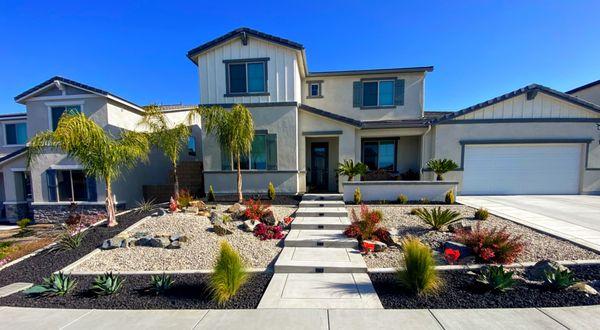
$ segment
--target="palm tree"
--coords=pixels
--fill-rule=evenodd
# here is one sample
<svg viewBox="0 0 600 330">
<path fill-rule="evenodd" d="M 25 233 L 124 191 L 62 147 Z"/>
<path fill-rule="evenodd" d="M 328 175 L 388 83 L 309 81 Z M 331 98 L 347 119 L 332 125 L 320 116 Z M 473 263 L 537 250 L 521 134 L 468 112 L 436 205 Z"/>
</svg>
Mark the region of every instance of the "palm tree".
<svg viewBox="0 0 600 330">
<path fill-rule="evenodd" d="M 123 170 L 134 167 L 140 160 L 146 161 L 151 147 L 146 134 L 130 131 L 123 131 L 118 139 L 108 133 L 91 119 L 80 113 L 64 113 L 61 118 L 55 131 L 44 131 L 39 133 L 32 138 L 27 153 L 27 163 L 29 167 L 48 147 L 61 150 L 82 165 L 86 176 L 97 177 L 105 181 L 106 187 L 106 208 L 109 227 L 117 225 L 115 204 L 111 183 L 120 176 Z"/>
<path fill-rule="evenodd" d="M 453 161 L 449 159 L 432 159 L 427 162 L 426 165 L 428 167 L 437 175 L 437 180 L 439 181 L 443 181 L 443 177 L 442 175 L 450 171 L 452 171 L 458 168 L 458 165 Z"/>
<path fill-rule="evenodd" d="M 365 175 L 368 170 L 368 166 L 365 164 L 360 162 L 354 163 L 354 161 L 350 159 L 351 160 L 344 160 L 344 162 L 339 164 L 337 170 L 338 174 L 345 175 L 348 177 L 348 181 L 353 181 L 354 176 L 361 176 Z"/>
<path fill-rule="evenodd" d="M 174 179 L 174 189 L 173 196 L 176 201 L 179 197 L 179 183 L 177 173 L 177 164 L 183 147 L 192 132 L 189 127 L 182 123 L 175 125 L 169 120 L 163 111 L 156 105 L 152 105 L 145 108 L 145 112 L 142 117 L 138 125 L 142 126 L 150 132 L 150 142 L 161 150 L 164 154 L 171 162 Z"/>
<path fill-rule="evenodd" d="M 197 115 L 202 117 L 203 126 L 207 134 L 214 134 L 221 147 L 222 152 L 228 153 L 237 164 L 237 179 L 238 201 L 243 203 L 242 186 L 241 163 L 241 157 L 250 153 L 254 136 L 254 125 L 251 113 L 244 105 L 236 104 L 230 111 L 226 110 L 219 106 L 207 107 L 199 107 L 189 112 L 188 119 L 191 123 Z"/>
</svg>

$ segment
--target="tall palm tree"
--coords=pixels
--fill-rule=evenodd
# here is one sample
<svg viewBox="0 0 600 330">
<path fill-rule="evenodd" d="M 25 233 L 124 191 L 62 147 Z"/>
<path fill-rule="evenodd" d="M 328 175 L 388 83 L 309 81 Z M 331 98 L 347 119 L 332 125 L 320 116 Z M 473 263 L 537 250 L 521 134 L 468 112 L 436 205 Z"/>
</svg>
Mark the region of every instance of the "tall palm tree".
<svg viewBox="0 0 600 330">
<path fill-rule="evenodd" d="M 222 152 L 228 153 L 237 164 L 237 181 L 238 201 L 243 203 L 242 186 L 241 163 L 241 157 L 250 153 L 254 136 L 254 125 L 251 113 L 244 105 L 237 104 L 230 110 L 226 110 L 219 106 L 207 107 L 199 107 L 191 111 L 188 115 L 188 119 L 191 123 L 197 116 L 201 116 L 203 127 L 207 134 L 214 134 L 221 147 Z"/>
<path fill-rule="evenodd" d="M 123 170 L 134 167 L 140 160 L 147 160 L 150 147 L 146 134 L 130 131 L 123 131 L 121 135 L 115 138 L 92 120 L 83 114 L 77 113 L 64 113 L 60 119 L 56 131 L 44 131 L 39 133 L 32 138 L 27 153 L 27 163 L 29 167 L 47 148 L 53 148 L 61 150 L 82 165 L 86 176 L 97 177 L 105 181 L 106 189 L 106 208 L 109 227 L 117 225 L 115 203 L 112 191 L 112 182 L 120 176 Z"/>
<path fill-rule="evenodd" d="M 354 163 L 354 161 L 350 159 L 351 160 L 344 160 L 344 162 L 339 164 L 337 170 L 338 174 L 345 175 L 348 177 L 348 181 L 353 181 L 354 176 L 361 176 L 365 175 L 368 170 L 368 166 L 365 164 L 360 162 Z"/>
<path fill-rule="evenodd" d="M 458 166 L 453 160 L 449 159 L 432 159 L 427 162 L 426 165 L 428 167 L 437 175 L 437 181 L 443 181 L 443 174 L 448 173 L 446 172 L 452 171 L 458 168 Z"/>
<path fill-rule="evenodd" d="M 171 162 L 174 179 L 174 189 L 173 196 L 176 201 L 179 197 L 179 183 L 177 173 L 177 165 L 182 149 L 191 133 L 190 127 L 182 123 L 175 125 L 169 120 L 163 111 L 156 105 L 152 105 L 145 108 L 145 112 L 142 117 L 138 125 L 142 126 L 150 132 L 150 142 L 161 150 L 164 154 Z"/>
</svg>

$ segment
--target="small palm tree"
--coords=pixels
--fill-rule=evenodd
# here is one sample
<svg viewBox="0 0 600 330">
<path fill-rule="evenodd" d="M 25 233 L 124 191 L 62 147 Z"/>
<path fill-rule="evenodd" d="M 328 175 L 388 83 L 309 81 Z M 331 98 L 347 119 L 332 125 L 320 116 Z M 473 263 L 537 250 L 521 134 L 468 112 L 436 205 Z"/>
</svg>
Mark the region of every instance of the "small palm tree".
<svg viewBox="0 0 600 330">
<path fill-rule="evenodd" d="M 368 166 L 365 164 L 360 162 L 354 163 L 354 161 L 350 159 L 351 160 L 344 160 L 344 162 L 339 164 L 337 170 L 338 174 L 344 175 L 348 177 L 348 181 L 353 181 L 354 176 L 361 176 L 365 175 L 368 170 Z"/>
<path fill-rule="evenodd" d="M 179 183 L 177 173 L 177 165 L 182 149 L 191 133 L 190 128 L 186 125 L 182 123 L 175 125 L 169 120 L 163 111 L 156 105 L 152 105 L 145 108 L 145 112 L 138 125 L 142 126 L 150 132 L 150 142 L 162 151 L 166 157 L 170 160 L 174 178 L 174 187 L 173 196 L 176 201 L 179 197 Z"/>
<path fill-rule="evenodd" d="M 120 176 L 123 170 L 134 167 L 140 160 L 147 160 L 150 147 L 147 135 L 142 133 L 124 130 L 118 139 L 108 133 L 91 119 L 80 113 L 64 113 L 60 119 L 55 131 L 44 131 L 39 133 L 32 138 L 27 153 L 27 163 L 29 167 L 47 148 L 53 148 L 61 150 L 82 165 L 86 176 L 102 178 L 106 185 L 106 208 L 108 219 L 108 226 L 117 226 L 115 203 L 112 191 L 112 182 Z"/>
<path fill-rule="evenodd" d="M 206 107 L 199 107 L 189 112 L 188 119 L 191 123 L 197 116 L 202 116 L 203 125 L 207 134 L 214 134 L 223 152 L 228 153 L 237 165 L 237 181 L 238 201 L 243 203 L 242 186 L 241 161 L 241 157 L 250 153 L 254 136 L 254 125 L 251 112 L 244 106 L 238 103 L 230 110 L 226 110 L 220 106 Z"/>
<path fill-rule="evenodd" d="M 417 209 L 414 211 L 415 215 L 421 219 L 425 224 L 429 225 L 432 229 L 440 231 L 444 227 L 461 220 L 463 218 L 459 212 L 448 209 L 441 209 L 441 207 L 437 207 L 430 210 L 423 208 Z"/>
<path fill-rule="evenodd" d="M 442 175 L 450 171 L 452 171 L 458 168 L 458 166 L 453 160 L 447 159 L 433 159 L 426 162 L 426 166 L 436 173 L 438 181 L 443 181 L 443 177 Z"/>
</svg>

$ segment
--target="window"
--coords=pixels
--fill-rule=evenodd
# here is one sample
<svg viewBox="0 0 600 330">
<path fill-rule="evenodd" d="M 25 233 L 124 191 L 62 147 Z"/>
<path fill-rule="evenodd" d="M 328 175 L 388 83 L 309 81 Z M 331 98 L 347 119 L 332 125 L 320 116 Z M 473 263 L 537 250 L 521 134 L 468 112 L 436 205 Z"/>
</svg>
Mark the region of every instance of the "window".
<svg viewBox="0 0 600 330">
<path fill-rule="evenodd" d="M 188 145 L 187 143 L 188 149 L 188 155 L 192 156 L 196 156 L 196 140 L 194 136 L 190 136 L 189 138 L 188 136 Z"/>
<path fill-rule="evenodd" d="M 64 106 L 55 106 L 51 107 L 51 127 L 53 131 L 56 130 L 59 121 L 62 114 L 66 112 L 71 113 L 80 113 L 81 111 L 81 106 L 79 105 L 68 105 Z"/>
<path fill-rule="evenodd" d="M 86 178 L 84 172 L 80 170 L 56 170 L 56 185 L 58 201 L 87 201 L 88 199 Z"/>
<path fill-rule="evenodd" d="M 381 169 L 394 172 L 396 163 L 396 142 L 393 140 L 374 140 L 372 141 L 363 141 L 363 151 L 362 149 L 363 162 L 368 166 L 370 171 Z"/>
<path fill-rule="evenodd" d="M 249 155 L 242 155 L 240 161 L 240 168 L 243 170 L 277 170 L 277 134 L 256 134 L 253 141 L 251 150 Z M 231 158 L 227 153 L 222 151 L 222 170 L 227 170 L 236 169 L 237 163 L 236 161 L 232 165 Z"/>
<path fill-rule="evenodd" d="M 257 59 L 255 60 L 246 60 L 242 61 L 234 60 L 228 60 L 224 61 L 226 65 L 227 93 L 225 96 L 233 96 L 241 94 L 248 94 L 267 93 L 267 59 Z"/>
<path fill-rule="evenodd" d="M 27 128 L 26 123 L 9 123 L 5 124 L 5 128 L 6 144 L 11 145 L 23 145 L 27 143 Z"/>
<path fill-rule="evenodd" d="M 308 84 L 308 98 L 318 98 L 322 97 L 322 86 L 321 88 L 322 81 L 309 81 Z"/>
<path fill-rule="evenodd" d="M 369 107 L 394 106 L 394 80 L 382 80 L 380 81 L 371 81 L 363 82 L 362 94 L 363 104 L 364 107 Z"/>
</svg>

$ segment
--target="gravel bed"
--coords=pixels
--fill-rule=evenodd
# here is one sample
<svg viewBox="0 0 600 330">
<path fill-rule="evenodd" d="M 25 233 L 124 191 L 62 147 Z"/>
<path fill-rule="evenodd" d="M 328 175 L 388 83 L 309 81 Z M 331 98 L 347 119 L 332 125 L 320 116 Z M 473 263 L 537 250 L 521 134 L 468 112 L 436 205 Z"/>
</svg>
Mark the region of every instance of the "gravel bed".
<svg viewBox="0 0 600 330">
<path fill-rule="evenodd" d="M 148 247 L 140 247 L 122 248 L 103 251 L 84 261 L 74 269 L 75 272 L 86 271 L 156 271 L 203 270 L 212 269 L 218 255 L 221 240 L 225 239 L 239 252 L 247 267 L 256 268 L 266 268 L 272 265 L 283 247 L 283 242 L 279 240 L 269 240 L 261 241 L 252 234 L 235 227 L 241 226 L 242 221 L 233 221 L 234 226 L 233 235 L 219 236 L 212 232 L 212 226 L 208 218 L 186 213 L 166 214 L 162 217 L 150 217 L 133 230 L 132 234 L 136 232 L 145 232 L 151 234 L 169 234 L 179 233 L 187 236 L 189 240 L 181 245 L 181 249 L 168 249 Z M 275 216 L 279 220 L 294 213 L 296 206 L 271 206 Z M 217 205 L 217 211 L 222 213 L 229 205 Z"/>
<path fill-rule="evenodd" d="M 211 296 L 207 288 L 208 274 L 179 274 L 172 276 L 175 281 L 172 288 L 163 295 L 157 295 L 148 291 L 151 276 L 145 275 L 125 275 L 122 290 L 114 296 L 97 297 L 88 291 L 95 276 L 73 276 L 78 282 L 73 292 L 63 297 L 44 297 L 38 298 L 30 297 L 22 293 L 17 293 L 4 298 L 0 298 L 0 306 L 10 306 L 44 308 L 99 309 L 230 309 L 252 309 L 256 308 L 272 276 L 270 273 L 251 273 L 248 281 L 230 301 L 220 306 L 211 300 Z"/>
<path fill-rule="evenodd" d="M 16 282 L 23 282 L 40 283 L 43 277 L 47 277 L 52 273 L 61 269 L 84 256 L 100 246 L 103 240 L 110 238 L 127 228 L 147 215 L 130 212 L 117 218 L 118 225 L 114 227 L 107 227 L 103 224 L 91 228 L 86 231 L 86 235 L 79 248 L 67 251 L 46 251 L 15 264 L 0 271 L 0 286 L 4 286 Z"/>
<path fill-rule="evenodd" d="M 375 289 L 385 309 L 423 309 L 427 308 L 440 309 L 504 308 L 562 307 L 571 306 L 594 305 L 600 304 L 600 295 L 590 296 L 580 292 L 563 290 L 559 291 L 549 291 L 538 285 L 526 283 L 522 281 L 512 290 L 502 293 L 481 292 L 473 283 L 475 279 L 465 271 L 446 271 L 440 273 L 443 281 L 443 286 L 439 292 L 425 296 L 419 296 L 408 292 L 400 287 L 395 280 L 395 273 L 375 273 L 369 274 Z M 577 279 L 587 281 L 600 279 L 600 266 L 596 265 L 588 266 L 568 266 L 574 272 Z"/>
<path fill-rule="evenodd" d="M 600 254 L 584 248 L 565 240 L 548 235 L 491 214 L 487 220 L 481 221 L 473 219 L 475 209 L 464 205 L 448 205 L 440 207 L 459 211 L 464 218 L 463 223 L 475 226 L 476 223 L 480 223 L 482 227 L 496 227 L 501 228 L 506 227 L 509 232 L 514 235 L 520 235 L 525 243 L 525 248 L 522 254 L 517 258 L 516 262 L 538 261 L 542 259 L 569 260 L 600 259 Z M 438 206 L 416 205 L 369 205 L 370 208 L 382 210 L 383 215 L 382 225 L 388 228 L 393 235 L 402 236 L 411 235 L 416 236 L 435 250 L 439 252 L 443 243 L 452 238 L 453 234 L 447 231 L 441 232 L 431 230 L 416 216 L 410 214 L 411 209 L 417 207 L 433 208 Z M 385 252 L 369 255 L 364 258 L 369 268 L 382 268 L 397 267 L 402 255 L 398 249 L 391 249 Z M 359 207 L 353 206 L 348 209 L 355 209 L 358 215 Z"/>
</svg>

